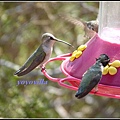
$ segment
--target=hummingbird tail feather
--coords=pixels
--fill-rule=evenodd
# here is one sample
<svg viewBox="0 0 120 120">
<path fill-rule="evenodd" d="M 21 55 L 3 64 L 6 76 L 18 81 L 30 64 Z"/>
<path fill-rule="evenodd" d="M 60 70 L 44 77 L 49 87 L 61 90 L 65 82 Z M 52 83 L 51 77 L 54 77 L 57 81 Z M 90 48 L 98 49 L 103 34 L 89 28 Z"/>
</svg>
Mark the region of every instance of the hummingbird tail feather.
<svg viewBox="0 0 120 120">
<path fill-rule="evenodd" d="M 80 87 L 76 93 L 75 96 L 76 97 L 79 99 L 85 96 L 90 92 L 92 88 L 89 89 L 88 87 L 84 90 Z"/>
<path fill-rule="evenodd" d="M 14 73 L 14 75 L 18 75 L 19 73 L 25 69 L 25 66 L 22 66 L 21 68 Z"/>
<path fill-rule="evenodd" d="M 79 99 L 85 96 L 89 93 L 89 91 L 83 92 L 82 93 L 78 91 L 75 95 L 75 97 L 77 97 Z"/>
<path fill-rule="evenodd" d="M 14 75 L 16 75 L 21 71 L 19 70 L 15 72 Z"/>
</svg>

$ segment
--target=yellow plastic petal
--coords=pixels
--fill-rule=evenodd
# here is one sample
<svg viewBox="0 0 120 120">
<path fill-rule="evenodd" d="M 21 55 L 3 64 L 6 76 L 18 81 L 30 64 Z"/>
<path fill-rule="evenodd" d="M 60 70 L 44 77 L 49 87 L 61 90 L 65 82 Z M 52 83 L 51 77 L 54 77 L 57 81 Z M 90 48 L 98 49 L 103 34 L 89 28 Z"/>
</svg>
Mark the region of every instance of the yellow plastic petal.
<svg viewBox="0 0 120 120">
<path fill-rule="evenodd" d="M 108 69 L 110 75 L 115 75 L 117 73 L 117 69 L 114 67 L 112 66 L 111 65 Z"/>
<path fill-rule="evenodd" d="M 109 66 L 107 65 L 108 66 L 104 67 L 102 74 L 105 75 L 109 72 L 108 71 Z"/>
<path fill-rule="evenodd" d="M 79 51 L 75 50 L 72 54 L 72 55 L 77 53 Z"/>
<path fill-rule="evenodd" d="M 82 51 L 78 51 L 76 54 L 76 58 L 80 57 L 82 55 Z"/>
<path fill-rule="evenodd" d="M 72 54 L 71 58 L 72 57 L 76 57 L 76 54 Z"/>
<path fill-rule="evenodd" d="M 77 50 L 80 51 L 82 51 L 86 49 L 87 45 L 82 45 L 80 46 L 79 46 Z"/>
<path fill-rule="evenodd" d="M 75 57 L 71 57 L 70 60 L 71 62 L 74 61 Z"/>
<path fill-rule="evenodd" d="M 113 61 L 110 65 L 114 67 L 120 67 L 120 61 L 118 60 L 114 60 L 116 61 Z"/>
<path fill-rule="evenodd" d="M 70 57 L 70 61 L 74 61 L 74 60 L 76 56 L 76 54 L 74 54 Z"/>
</svg>

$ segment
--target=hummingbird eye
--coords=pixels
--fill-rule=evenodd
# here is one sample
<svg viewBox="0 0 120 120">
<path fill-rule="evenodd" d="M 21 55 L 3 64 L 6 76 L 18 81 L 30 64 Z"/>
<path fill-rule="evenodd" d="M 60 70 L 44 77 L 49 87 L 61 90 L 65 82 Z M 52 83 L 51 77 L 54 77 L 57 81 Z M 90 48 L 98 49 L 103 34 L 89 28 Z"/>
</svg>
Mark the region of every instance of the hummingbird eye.
<svg viewBox="0 0 120 120">
<path fill-rule="evenodd" d="M 53 37 L 50 37 L 50 39 L 53 39 Z"/>
<path fill-rule="evenodd" d="M 94 27 L 92 27 L 93 32 L 94 31 Z"/>
<path fill-rule="evenodd" d="M 50 36 L 49 38 L 50 40 L 54 40 L 54 38 Z"/>
</svg>

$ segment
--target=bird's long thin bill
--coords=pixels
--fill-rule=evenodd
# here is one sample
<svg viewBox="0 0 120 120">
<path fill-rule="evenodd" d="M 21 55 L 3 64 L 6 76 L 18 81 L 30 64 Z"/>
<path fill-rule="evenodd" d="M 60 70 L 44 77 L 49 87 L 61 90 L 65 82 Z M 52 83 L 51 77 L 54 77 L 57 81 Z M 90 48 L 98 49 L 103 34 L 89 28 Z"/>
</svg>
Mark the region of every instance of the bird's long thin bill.
<svg viewBox="0 0 120 120">
<path fill-rule="evenodd" d="M 73 46 L 69 43 L 59 39 L 53 39 L 56 41 L 64 43 L 74 48 L 74 46 Z"/>
</svg>

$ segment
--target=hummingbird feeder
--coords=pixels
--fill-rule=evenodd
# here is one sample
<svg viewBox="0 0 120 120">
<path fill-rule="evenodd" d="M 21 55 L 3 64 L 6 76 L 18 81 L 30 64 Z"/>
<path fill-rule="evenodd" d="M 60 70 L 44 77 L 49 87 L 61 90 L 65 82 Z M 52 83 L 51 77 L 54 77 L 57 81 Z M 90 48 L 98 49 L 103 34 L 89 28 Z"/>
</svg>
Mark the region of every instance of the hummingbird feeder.
<svg viewBox="0 0 120 120">
<path fill-rule="evenodd" d="M 64 54 L 48 60 L 45 64 L 45 65 L 52 61 L 61 60 L 63 61 L 61 65 L 61 71 L 67 76 L 64 78 L 54 78 L 49 75 L 45 70 L 42 71 L 45 76 L 50 80 L 54 82 L 58 82 L 59 85 L 69 89 L 77 91 L 81 81 L 82 76 L 87 69 L 90 67 L 95 63 L 96 59 L 97 58 L 98 58 L 100 54 L 106 54 L 110 57 L 110 61 L 109 65 L 105 67 L 103 73 L 102 78 L 99 83 L 98 86 L 98 90 L 96 93 L 93 88 L 90 92 L 90 94 L 92 94 L 113 98 L 120 99 L 120 3 L 118 2 L 100 2 L 99 15 L 99 28 L 98 33 L 97 33 L 84 45 L 82 45 L 75 50 L 72 54 L 70 53 Z M 110 8 L 114 7 L 114 9 Z"/>
</svg>

